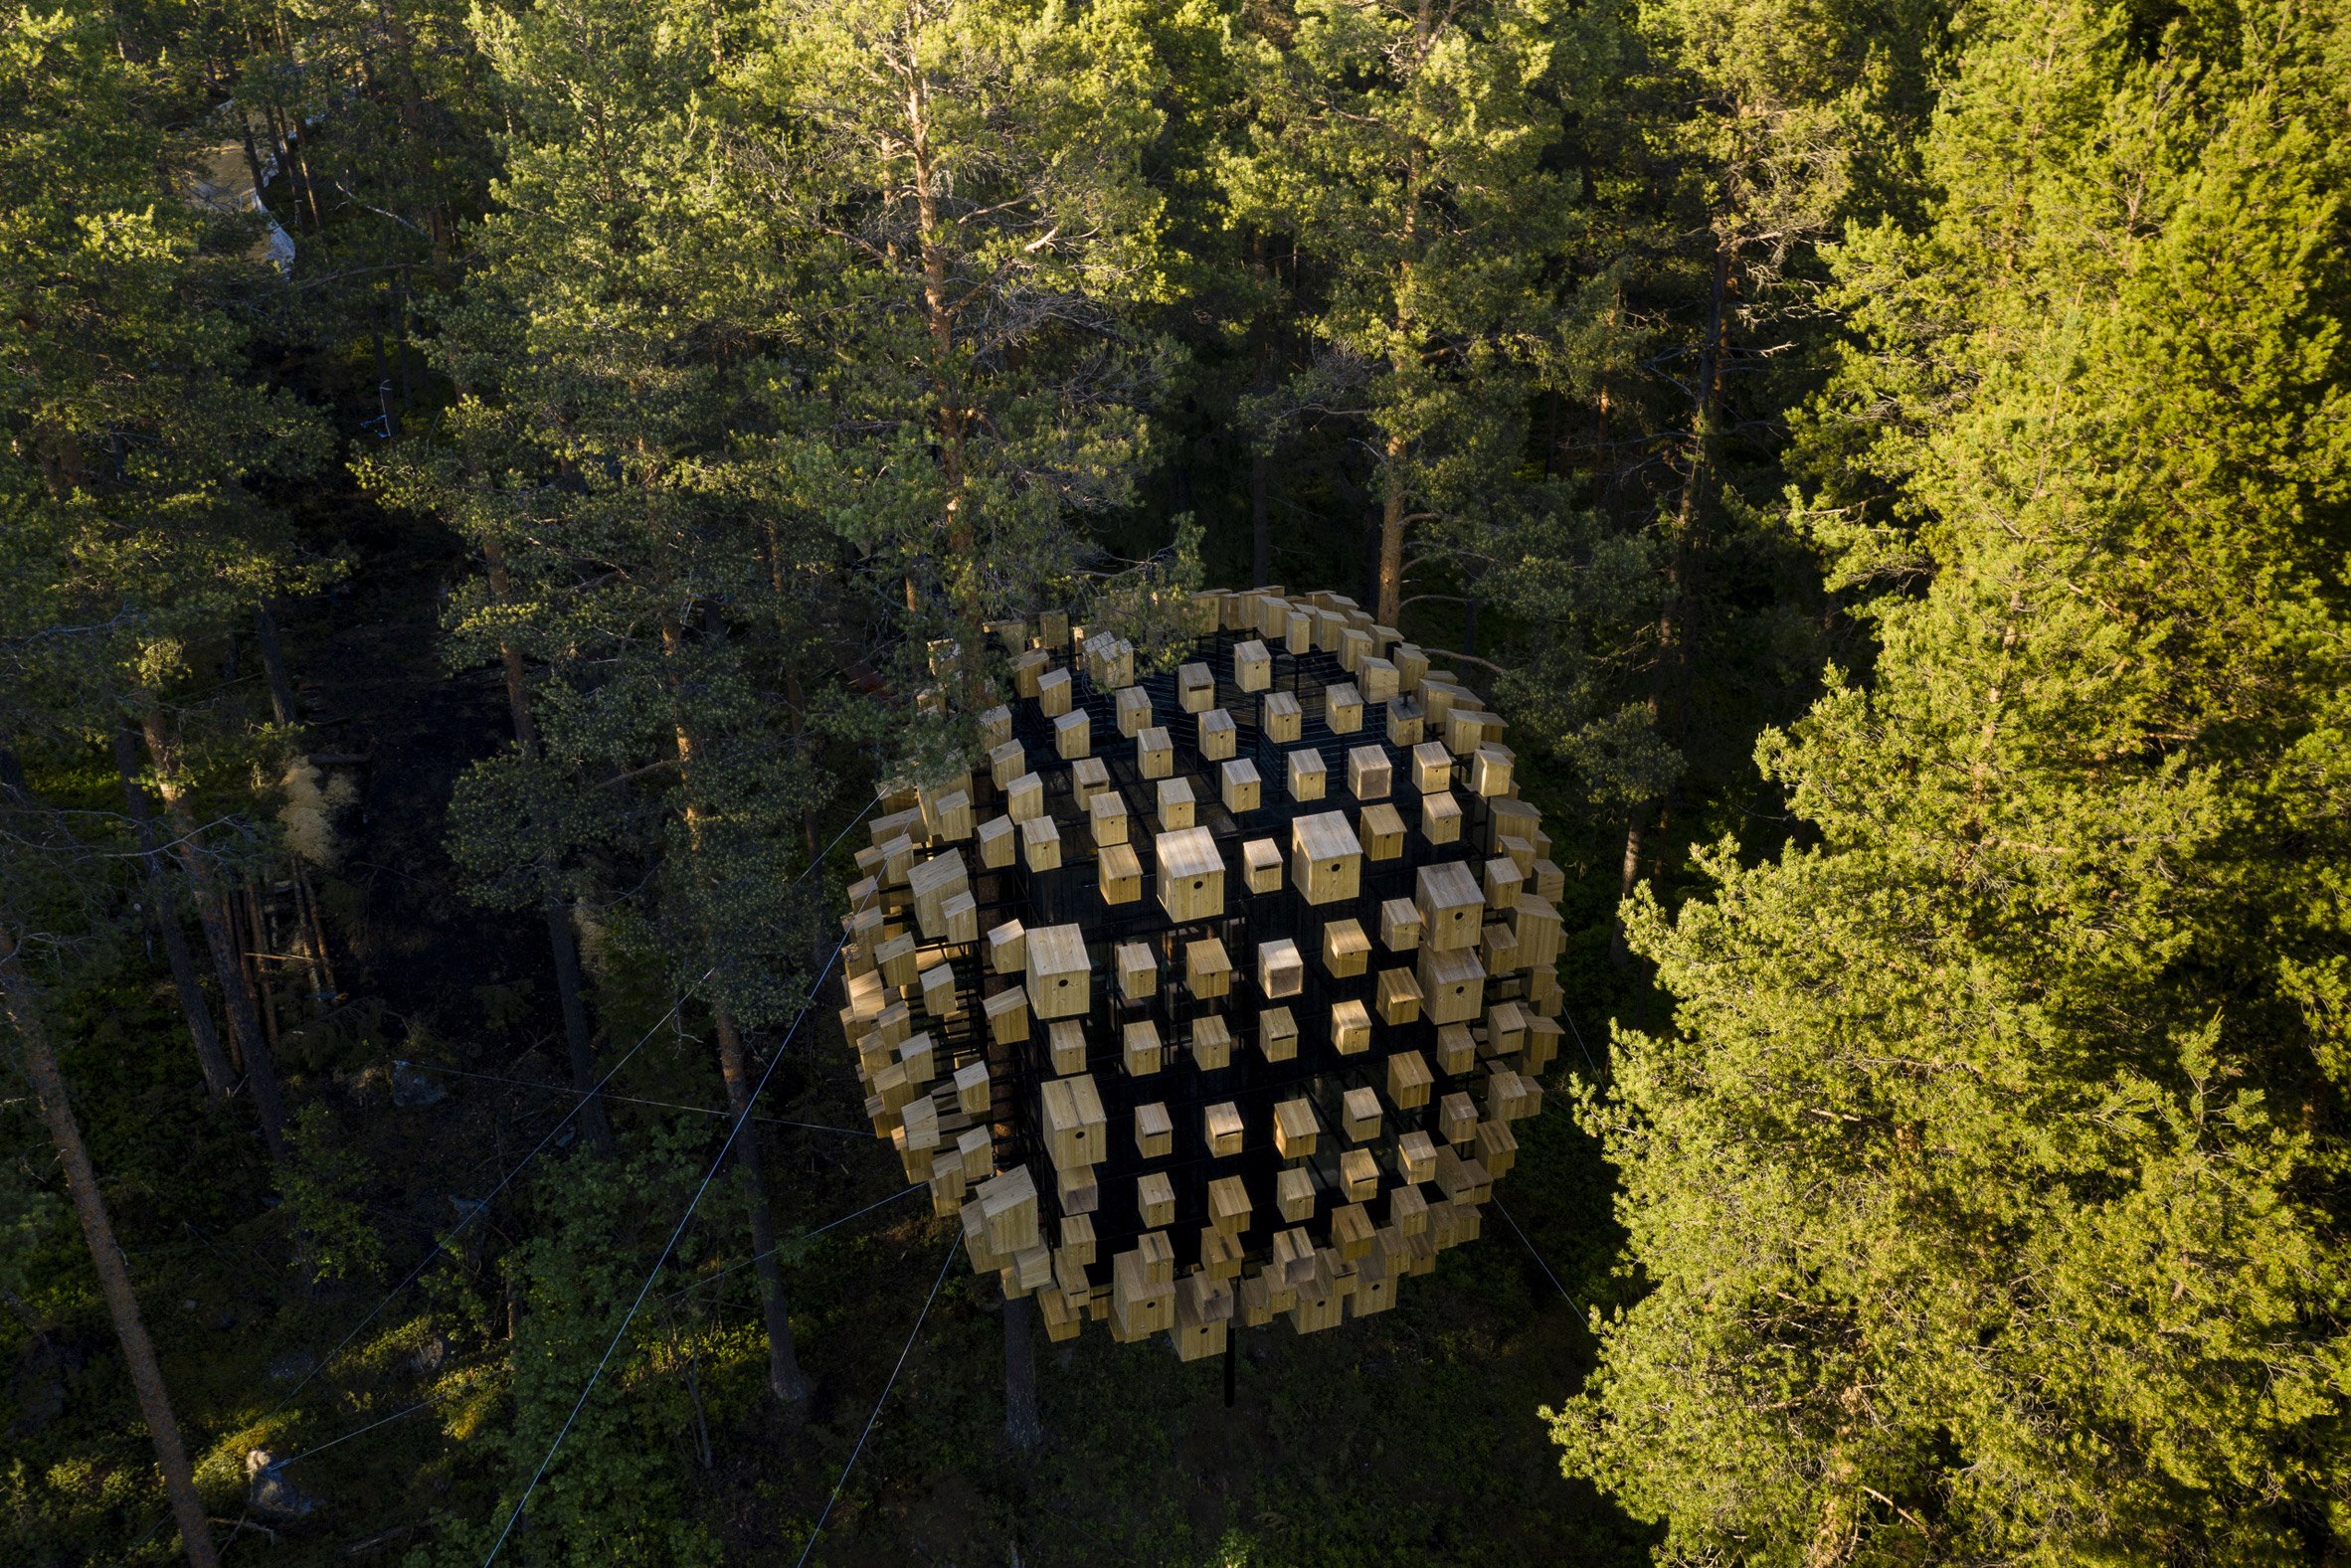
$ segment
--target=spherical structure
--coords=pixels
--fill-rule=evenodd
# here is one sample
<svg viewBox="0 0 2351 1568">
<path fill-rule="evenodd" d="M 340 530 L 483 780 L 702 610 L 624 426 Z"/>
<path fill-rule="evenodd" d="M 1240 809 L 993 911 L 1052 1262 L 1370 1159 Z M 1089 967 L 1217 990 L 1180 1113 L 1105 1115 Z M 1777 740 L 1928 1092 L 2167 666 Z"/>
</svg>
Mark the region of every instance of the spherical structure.
<svg viewBox="0 0 2351 1568">
<path fill-rule="evenodd" d="M 1387 1308 L 1402 1276 L 1432 1269 L 1437 1250 L 1477 1236 L 1480 1206 L 1516 1156 L 1512 1123 L 1539 1109 L 1538 1075 L 1558 1044 L 1559 877 L 1537 811 L 1519 798 L 1501 722 L 1467 688 L 1341 596 L 1264 591 L 1196 596 L 1191 643 L 1177 669 L 1137 679 L 1134 649 L 1104 629 L 1012 626 L 1014 700 L 984 715 L 986 765 L 942 785 L 886 789 L 850 900 L 841 1018 L 868 1091 L 867 1112 L 943 1214 L 959 1213 L 973 1267 L 999 1273 L 1007 1296 L 1033 1295 L 1055 1340 L 1099 1319 L 1123 1342 L 1166 1331 L 1186 1359 L 1221 1350 L 1231 1318 L 1256 1326 L 1283 1312 L 1304 1332 Z"/>
</svg>

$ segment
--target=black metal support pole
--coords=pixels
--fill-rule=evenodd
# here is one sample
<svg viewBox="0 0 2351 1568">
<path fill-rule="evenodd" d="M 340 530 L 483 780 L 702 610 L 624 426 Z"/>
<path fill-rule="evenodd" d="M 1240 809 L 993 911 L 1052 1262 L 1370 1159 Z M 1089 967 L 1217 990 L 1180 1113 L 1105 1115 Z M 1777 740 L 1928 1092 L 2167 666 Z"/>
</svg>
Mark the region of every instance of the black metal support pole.
<svg viewBox="0 0 2351 1568">
<path fill-rule="evenodd" d="M 1237 1328 L 1228 1321 L 1225 1351 L 1223 1361 L 1223 1384 L 1224 1406 L 1229 1409 L 1234 1406 L 1236 1390 Z"/>
</svg>

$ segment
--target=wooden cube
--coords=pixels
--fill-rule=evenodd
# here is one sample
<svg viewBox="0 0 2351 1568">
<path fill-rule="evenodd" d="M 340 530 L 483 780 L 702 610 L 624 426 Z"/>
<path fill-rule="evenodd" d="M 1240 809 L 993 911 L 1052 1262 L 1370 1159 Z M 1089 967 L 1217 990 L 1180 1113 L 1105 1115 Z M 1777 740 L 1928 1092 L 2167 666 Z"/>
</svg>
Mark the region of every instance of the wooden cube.
<svg viewBox="0 0 2351 1568">
<path fill-rule="evenodd" d="M 1298 995 L 1303 990 L 1304 962 L 1296 943 L 1287 939 L 1270 939 L 1260 943 L 1258 950 L 1258 977 L 1260 986 L 1266 998 L 1275 999 Z"/>
<path fill-rule="evenodd" d="M 1325 694 L 1325 715 L 1328 726 L 1334 734 L 1342 735 L 1356 733 L 1361 729 L 1363 713 L 1361 695 L 1354 684 L 1344 682 L 1327 687 Z"/>
<path fill-rule="evenodd" d="M 1320 752 L 1310 749 L 1300 749 L 1287 754 L 1288 788 L 1293 799 L 1304 802 L 1322 799 L 1327 792 L 1328 773 L 1324 758 Z"/>
<path fill-rule="evenodd" d="M 914 983 L 917 968 L 915 939 L 910 933 L 883 941 L 875 948 L 875 961 L 887 985 L 902 986 Z"/>
<path fill-rule="evenodd" d="M 1197 717 L 1197 750 L 1203 761 L 1218 762 L 1231 759 L 1235 754 L 1237 742 L 1237 728 L 1230 714 L 1221 708 L 1209 708 Z"/>
<path fill-rule="evenodd" d="M 1061 1019 L 1047 1025 L 1048 1053 L 1054 1073 L 1066 1076 L 1086 1071 L 1089 1065 L 1088 1045 L 1080 1022 L 1074 1019 Z"/>
<path fill-rule="evenodd" d="M 1193 1020 L 1190 1046 L 1196 1068 L 1201 1071 L 1218 1071 L 1230 1064 L 1232 1039 L 1229 1027 L 1223 1018 L 1215 1015 L 1204 1015 Z"/>
<path fill-rule="evenodd" d="M 942 908 L 944 941 L 953 946 L 962 946 L 976 943 L 979 939 L 978 910 L 975 898 L 968 892 L 959 892 L 944 901 Z"/>
<path fill-rule="evenodd" d="M 1313 1154 L 1320 1129 L 1310 1100 L 1297 1098 L 1278 1104 L 1274 1110 L 1274 1140 L 1277 1151 L 1284 1160 L 1299 1158 Z M 1470 1110 L 1471 1121 L 1475 1122 L 1475 1111 L 1473 1106 Z M 1463 1103 L 1468 1106 L 1467 1096 L 1461 1096 Z"/>
<path fill-rule="evenodd" d="M 1398 1175 L 1406 1184 L 1417 1184 L 1433 1179 L 1436 1149 L 1433 1141 L 1425 1132 L 1413 1131 L 1401 1134 L 1396 1142 L 1395 1161 Z"/>
<path fill-rule="evenodd" d="M 1368 630 L 1351 625 L 1339 630 L 1336 649 L 1342 667 L 1351 674 L 1358 672 L 1362 661 L 1371 655 L 1372 640 Z"/>
<path fill-rule="evenodd" d="M 1239 1154 L 1244 1147 L 1244 1126 L 1242 1116 L 1236 1104 L 1225 1102 L 1208 1106 L 1203 1115 L 1203 1132 L 1211 1157 L 1224 1157 Z"/>
<path fill-rule="evenodd" d="M 1358 800 L 1383 800 L 1390 792 L 1392 772 L 1390 762 L 1384 750 L 1376 746 L 1359 746 L 1351 749 L 1348 756 L 1348 778 L 1350 792 Z"/>
<path fill-rule="evenodd" d="M 1388 1061 L 1387 1078 L 1388 1097 L 1399 1110 L 1416 1109 L 1427 1105 L 1435 1077 L 1418 1051 L 1407 1050 L 1391 1056 Z"/>
<path fill-rule="evenodd" d="M 1529 879 L 1535 896 L 1554 904 L 1564 896 L 1564 871 L 1548 858 L 1537 858 L 1529 870 Z"/>
<path fill-rule="evenodd" d="M 1260 729 L 1266 740 L 1278 745 L 1294 745 L 1301 737 L 1303 716 L 1302 707 L 1295 696 L 1286 692 L 1268 692 L 1261 700 L 1259 715 Z"/>
<path fill-rule="evenodd" d="M 1416 1185 L 1403 1184 L 1389 1189 L 1388 1224 L 1402 1240 L 1425 1234 L 1429 1224 L 1428 1205 L 1425 1196 Z"/>
<path fill-rule="evenodd" d="M 1039 872 L 1058 868 L 1061 864 L 1061 841 L 1057 825 L 1051 817 L 1038 815 L 1020 823 L 1024 861 L 1030 871 Z"/>
<path fill-rule="evenodd" d="M 1397 898 L 1383 901 L 1380 908 L 1381 944 L 1391 952 L 1409 952 L 1418 948 L 1421 936 L 1421 920 L 1417 906 L 1407 899 Z"/>
<path fill-rule="evenodd" d="M 1138 731 L 1136 737 L 1139 774 L 1147 781 L 1169 778 L 1174 772 L 1174 747 L 1169 731 L 1163 726 L 1151 726 Z"/>
<path fill-rule="evenodd" d="M 1282 633 L 1286 650 L 1294 654 L 1302 654 L 1312 650 L 1315 620 L 1312 610 L 1288 606 L 1282 615 Z"/>
<path fill-rule="evenodd" d="M 1457 1022 L 1439 1028 L 1437 1040 L 1437 1068 L 1448 1076 L 1460 1076 L 1471 1071 L 1477 1061 L 1474 1035 L 1466 1024 Z"/>
<path fill-rule="evenodd" d="M 1054 721 L 1056 755 L 1063 760 L 1075 760 L 1089 757 L 1091 753 L 1090 717 L 1084 710 L 1062 713 Z"/>
<path fill-rule="evenodd" d="M 1176 682 L 1179 709 L 1188 714 L 1199 714 L 1214 705 L 1214 677 L 1205 663 L 1183 663 L 1177 669 Z"/>
<path fill-rule="evenodd" d="M 1462 829 L 1462 812 L 1459 802 L 1449 790 L 1423 796 L 1421 804 L 1420 825 L 1423 836 L 1430 845 L 1443 845 L 1459 842 Z"/>
<path fill-rule="evenodd" d="M 928 1030 L 911 1036 L 897 1047 L 897 1061 L 904 1070 L 907 1083 L 918 1090 L 925 1088 L 936 1075 L 937 1049 L 935 1039 Z"/>
<path fill-rule="evenodd" d="M 1148 1228 L 1156 1229 L 1173 1223 L 1176 1210 L 1176 1196 L 1172 1179 L 1165 1172 L 1152 1172 L 1139 1177 L 1137 1183 L 1137 1205 L 1141 1223 Z"/>
<path fill-rule="evenodd" d="M 1258 1016 L 1258 1037 L 1261 1054 L 1268 1063 L 1277 1063 L 1294 1059 L 1297 1050 L 1298 1028 L 1293 1012 L 1287 1007 L 1270 1007 L 1261 1010 Z"/>
<path fill-rule="evenodd" d="M 1164 1051 L 1156 1023 L 1148 1018 L 1125 1025 L 1122 1034 L 1122 1063 L 1127 1073 L 1134 1077 L 1150 1076 L 1160 1071 L 1163 1065 Z"/>
<path fill-rule="evenodd" d="M 1115 701 L 1115 709 L 1118 731 L 1123 738 L 1133 738 L 1142 730 L 1151 726 L 1153 719 L 1152 705 L 1148 692 L 1140 686 L 1130 686 L 1118 692 Z"/>
<path fill-rule="evenodd" d="M 1196 820 L 1196 799 L 1188 780 L 1178 777 L 1158 781 L 1156 786 L 1156 818 L 1160 831 L 1174 831 L 1194 827 Z"/>
<path fill-rule="evenodd" d="M 1505 1175 L 1515 1164 L 1518 1142 L 1506 1122 L 1484 1121 L 1479 1126 L 1474 1142 L 1477 1160 L 1494 1176 Z"/>
<path fill-rule="evenodd" d="M 1334 1211 L 1331 1223 L 1331 1234 L 1334 1246 L 1343 1259 L 1353 1261 L 1364 1259 L 1371 1251 L 1375 1230 L 1363 1205 L 1359 1203 L 1351 1203 Z"/>
<path fill-rule="evenodd" d="M 1284 1221 L 1290 1224 L 1298 1224 L 1312 1217 L 1316 1204 L 1315 1191 L 1311 1174 L 1303 1167 L 1290 1167 L 1279 1172 L 1276 1179 L 1276 1205 Z"/>
<path fill-rule="evenodd" d="M 1358 835 L 1367 858 L 1375 862 L 1400 858 L 1403 852 L 1404 823 L 1392 804 L 1382 801 L 1361 806 L 1358 815 Z"/>
<path fill-rule="evenodd" d="M 1441 744 L 1429 742 L 1411 748 L 1410 763 L 1414 787 L 1422 793 L 1427 794 L 1450 789 L 1454 760 Z"/>
<path fill-rule="evenodd" d="M 1497 922 L 1487 924 L 1483 930 L 1480 952 L 1482 960 L 1489 975 L 1500 975 L 1516 971 L 1520 966 L 1516 932 L 1511 926 Z"/>
<path fill-rule="evenodd" d="M 960 1011 L 957 1001 L 957 983 L 951 968 L 943 962 L 925 971 L 919 976 L 925 1011 L 937 1018 L 951 1018 Z"/>
<path fill-rule="evenodd" d="M 1368 1010 L 1360 999 L 1348 999 L 1334 1004 L 1331 1011 L 1331 1041 L 1337 1053 L 1344 1056 L 1361 1053 L 1369 1049 L 1371 1024 Z"/>
<path fill-rule="evenodd" d="M 1139 901 L 1142 894 L 1142 868 L 1140 859 L 1131 845 L 1118 844 L 1102 847 L 1097 864 L 1099 889 L 1106 904 L 1121 905 Z"/>
<path fill-rule="evenodd" d="M 1167 1158 L 1173 1151 L 1173 1120 L 1165 1103 L 1154 1102 L 1138 1106 L 1135 1113 L 1135 1138 L 1138 1154 L 1145 1159 Z"/>
<path fill-rule="evenodd" d="M 1379 1183 L 1379 1171 L 1375 1156 L 1367 1149 L 1356 1148 L 1344 1151 L 1340 1160 L 1340 1182 L 1351 1203 L 1363 1203 L 1375 1198 Z"/>
<path fill-rule="evenodd" d="M 1179 923 L 1212 919 L 1224 913 L 1224 867 L 1211 833 L 1205 828 L 1195 827 L 1162 832 L 1154 838 L 1158 870 L 1158 897 L 1170 919 Z"/>
<path fill-rule="evenodd" d="M 983 1009 L 993 1041 L 1000 1045 L 1023 1043 L 1029 1036 L 1029 1015 L 1026 993 L 1022 987 L 1015 986 L 990 996 L 984 1003 Z"/>
<path fill-rule="evenodd" d="M 1237 643 L 1232 650 L 1232 670 L 1234 682 L 1244 693 L 1262 692 L 1270 688 L 1272 675 L 1270 653 L 1263 641 L 1252 639 Z"/>
<path fill-rule="evenodd" d="M 1366 702 L 1375 703 L 1386 702 L 1396 697 L 1400 690 L 1400 677 L 1397 667 L 1388 659 L 1375 655 L 1363 658 L 1354 671 L 1357 683 Z"/>
<path fill-rule="evenodd" d="M 1097 847 L 1127 843 L 1130 837 L 1128 810 L 1123 796 L 1115 789 L 1106 788 L 1095 791 L 1088 804 L 1091 832 Z"/>
<path fill-rule="evenodd" d="M 1271 837 L 1245 841 L 1242 852 L 1245 884 L 1251 894 L 1265 894 L 1279 891 L 1282 879 L 1282 856 L 1278 843 Z"/>
<path fill-rule="evenodd" d="M 1027 934 L 1027 987 L 1030 1005 L 1040 1020 L 1083 1016 L 1090 1008 L 1090 969 L 1082 927 L 1072 924 L 1037 929 Z"/>
<path fill-rule="evenodd" d="M 1220 770 L 1220 789 L 1222 803 L 1227 811 L 1236 815 L 1257 809 L 1261 801 L 1261 779 L 1253 763 L 1245 759 L 1233 759 L 1222 764 Z"/>
<path fill-rule="evenodd" d="M 1025 930 L 1020 921 L 1014 918 L 995 927 L 989 933 L 987 948 L 988 965 L 992 971 L 1000 974 L 1024 973 L 1026 958 Z"/>
<path fill-rule="evenodd" d="M 1518 943 L 1520 963 L 1531 968 L 1547 968 L 1556 962 L 1562 950 L 1561 922 L 1555 907 L 1546 899 L 1530 894 L 1522 894 L 1514 906 L 1513 923 Z"/>
<path fill-rule="evenodd" d="M 1429 950 L 1445 952 L 1474 948 L 1480 935 L 1485 905 L 1484 895 L 1464 863 L 1448 861 L 1421 867 L 1417 873 L 1415 902 L 1422 920 L 1421 944 Z"/>
<path fill-rule="evenodd" d="M 1343 918 L 1325 925 L 1322 941 L 1322 958 L 1327 971 L 1335 977 L 1346 978 L 1362 974 L 1366 969 L 1371 943 L 1359 923 L 1352 918 Z"/>
<path fill-rule="evenodd" d="M 1041 1097 L 1045 1135 L 1048 1151 L 1055 1166 L 1062 1169 L 1096 1164 L 1107 1156 L 1106 1118 L 1102 1103 L 1091 1076 L 1081 1074 L 1075 1077 L 1050 1080 L 1043 1086 Z"/>
<path fill-rule="evenodd" d="M 1015 823 L 1025 823 L 1044 814 L 1043 783 L 1040 776 L 1033 772 L 1027 772 L 1014 779 L 1005 788 L 1006 813 Z"/>
<path fill-rule="evenodd" d="M 1195 998 L 1210 999 L 1228 994 L 1230 989 L 1232 966 L 1223 944 L 1218 939 L 1208 938 L 1187 944 L 1185 952 L 1186 986 Z"/>
<path fill-rule="evenodd" d="M 1391 1025 L 1401 1025 L 1416 1022 L 1421 1013 L 1424 997 L 1416 977 L 1410 969 L 1400 967 L 1382 971 L 1379 977 L 1376 997 L 1377 1007 L 1382 1021 Z"/>
<path fill-rule="evenodd" d="M 1418 700 L 1410 697 L 1399 697 L 1389 701 L 1386 708 L 1386 731 L 1389 744 L 1401 748 L 1409 748 L 1422 744 L 1424 737 L 1424 721 Z"/>
<path fill-rule="evenodd" d="M 1478 1017 L 1483 1010 L 1483 987 L 1487 972 L 1474 951 L 1457 950 L 1441 951 L 1424 948 L 1419 955 L 1418 978 L 1422 987 L 1426 1016 L 1437 1024 L 1465 1022 Z"/>
<path fill-rule="evenodd" d="M 1486 862 L 1484 870 L 1484 905 L 1486 909 L 1498 911 L 1514 910 L 1524 888 L 1524 875 L 1516 863 L 1506 856 L 1498 856 Z"/>
<path fill-rule="evenodd" d="M 1293 825 L 1291 877 L 1309 904 L 1319 905 L 1353 900 L 1359 895 L 1362 854 L 1361 846 L 1344 814 L 1334 811 L 1299 818 Z"/>
<path fill-rule="evenodd" d="M 1156 994 L 1158 973 L 1156 961 L 1147 944 L 1130 942 L 1118 945 L 1115 955 L 1115 962 L 1122 996 L 1129 1001 L 1144 999 Z"/>
<path fill-rule="evenodd" d="M 1377 1093 L 1368 1086 L 1347 1090 L 1342 1099 L 1343 1130 L 1351 1142 L 1363 1142 L 1378 1135 L 1382 1111 Z"/>
</svg>

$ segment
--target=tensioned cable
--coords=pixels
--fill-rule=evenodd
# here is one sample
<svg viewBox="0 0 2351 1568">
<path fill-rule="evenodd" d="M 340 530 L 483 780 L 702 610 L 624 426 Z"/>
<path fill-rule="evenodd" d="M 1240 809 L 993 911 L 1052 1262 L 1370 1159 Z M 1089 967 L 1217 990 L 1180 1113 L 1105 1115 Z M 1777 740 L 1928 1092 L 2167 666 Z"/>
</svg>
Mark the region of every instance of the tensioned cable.
<svg viewBox="0 0 2351 1568">
<path fill-rule="evenodd" d="M 932 1290 L 882 1392 L 794 1568 L 804 1568 L 837 1499 L 856 1464 L 875 1424 L 916 1341 L 955 1258 L 960 1237 L 951 1242 Z"/>
<path fill-rule="evenodd" d="M 781 1040 L 746 1103 L 744 1113 L 732 1118 L 727 1135 L 709 1169 L 674 1228 L 603 1355 L 521 1496 L 516 1501 L 495 1542 L 483 1560 L 483 1568 L 494 1561 L 600 1379 L 719 1171 L 777 1066 L 847 943 L 845 933 L 827 958 L 790 1029 Z"/>
<path fill-rule="evenodd" d="M 733 1114 L 727 1110 L 594 1091 L 582 1091 L 568 1085 L 542 1081 L 526 1080 L 400 1059 L 395 1064 L 423 1071 L 509 1086 L 544 1090 L 584 1099 L 593 1095 L 607 1101 L 687 1112 L 713 1117 L 726 1117 Z M 871 1129 L 855 1129 L 809 1123 L 768 1116 L 759 1116 L 752 1119 L 763 1124 L 862 1137 L 873 1136 Z"/>
<path fill-rule="evenodd" d="M 1536 1248 L 1524 1230 L 1497 1197 L 1491 1200 L 1527 1250 L 1561 1297 L 1571 1305 L 1585 1310 L 1590 1309 L 1565 1289 L 1552 1269 Z"/>
</svg>

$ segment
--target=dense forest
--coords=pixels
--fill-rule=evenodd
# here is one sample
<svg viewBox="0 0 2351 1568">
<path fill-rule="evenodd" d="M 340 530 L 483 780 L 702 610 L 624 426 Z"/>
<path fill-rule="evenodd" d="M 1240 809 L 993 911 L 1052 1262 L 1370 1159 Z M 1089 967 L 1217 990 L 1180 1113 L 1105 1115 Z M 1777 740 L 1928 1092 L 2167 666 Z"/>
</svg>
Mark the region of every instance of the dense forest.
<svg viewBox="0 0 2351 1568">
<path fill-rule="evenodd" d="M 2351 1536 L 2351 2 L 2295 0 L 28 0 L 0 14 L 0 1560 L 12 1562 L 1471 1564 L 2344 1563 Z M 1236 1385 L 1156 1347 L 1027 1335 L 869 1132 L 824 974 L 876 784 L 913 759 L 963 756 L 1002 669 L 939 651 L 1052 607 L 1150 638 L 1183 592 L 1270 584 L 1343 593 L 1455 667 L 1502 716 L 1565 881 L 1567 1046 L 1492 1224 L 1376 1321 L 1242 1336 Z"/>
</svg>

